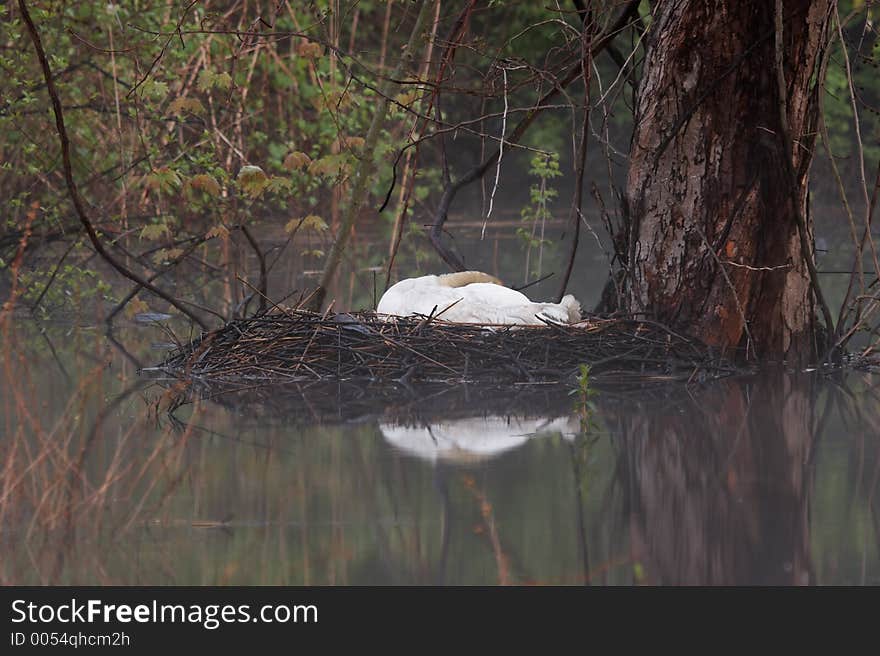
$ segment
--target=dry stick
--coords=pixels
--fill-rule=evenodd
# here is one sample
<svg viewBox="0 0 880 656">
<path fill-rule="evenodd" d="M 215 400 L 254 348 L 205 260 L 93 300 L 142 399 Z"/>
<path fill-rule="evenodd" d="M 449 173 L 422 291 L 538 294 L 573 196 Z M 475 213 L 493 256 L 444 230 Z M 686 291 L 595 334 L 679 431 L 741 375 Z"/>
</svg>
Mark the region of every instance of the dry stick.
<svg viewBox="0 0 880 656">
<path fill-rule="evenodd" d="M 743 324 L 743 330 L 747 338 L 746 351 L 746 358 L 748 358 L 750 348 L 754 356 L 757 357 L 755 350 L 755 341 L 751 334 L 747 317 L 736 288 L 732 281 L 724 264 L 708 240 L 705 233 L 698 222 L 694 224 L 702 239 L 706 250 L 711 254 L 729 289 L 734 300 L 738 313 Z M 752 270 L 758 270 L 758 268 L 752 267 L 746 267 Z M 732 262 L 725 263 L 737 266 L 737 264 Z M 761 267 L 760 270 L 766 270 L 769 268 Z"/>
<path fill-rule="evenodd" d="M 469 184 L 483 177 L 499 156 L 499 150 L 495 149 L 491 155 L 456 181 L 447 183 L 438 205 L 429 238 L 433 246 L 442 259 L 454 270 L 461 271 L 465 268 L 461 260 L 442 243 L 442 233 L 452 201 L 460 190 Z M 548 91 L 517 125 L 505 140 L 508 145 L 516 145 L 546 104 L 581 75 L 582 64 L 578 62 L 553 89 Z M 633 13 L 637 12 L 640 0 L 630 0 L 618 19 L 610 29 L 592 45 L 590 55 L 594 58 L 626 27 Z"/>
<path fill-rule="evenodd" d="M 385 63 L 387 48 L 387 44 L 389 32 L 391 11 L 393 0 L 387 0 L 385 10 L 382 33 L 381 42 L 379 64 L 379 71 L 382 72 L 385 70 Z"/>
<path fill-rule="evenodd" d="M 853 84 L 853 76 L 845 40 L 843 34 L 839 13 L 835 4 L 835 12 L 837 20 L 838 32 L 840 38 L 847 76 L 848 89 L 853 113 L 854 129 L 858 148 L 859 160 L 859 180 L 867 213 L 873 208 L 872 201 L 869 197 L 865 167 L 864 149 L 855 91 Z M 866 217 L 866 235 L 873 259 L 875 270 L 880 270 L 877 250 L 870 232 L 870 212 Z M 874 191 L 876 195 L 876 186 Z"/>
<path fill-rule="evenodd" d="M 447 69 L 452 67 L 458 48 L 466 33 L 470 18 L 476 6 L 477 0 L 469 0 L 461 9 L 446 39 L 446 47 L 440 58 L 438 70 L 436 75 L 431 102 L 425 116 L 433 111 L 438 125 L 442 125 L 442 109 L 440 105 L 440 95 L 445 74 Z M 443 159 L 443 173 L 445 183 L 449 182 L 448 162 L 446 158 L 445 137 L 441 136 L 440 142 Z M 483 121 L 482 117 L 476 120 L 482 125 Z"/>
<path fill-rule="evenodd" d="M 579 242 L 584 178 L 590 120 L 590 92 L 592 68 L 592 60 L 590 52 L 594 26 L 594 20 L 592 10 L 584 13 L 583 4 L 578 0 L 574 3 L 582 14 L 582 31 L 581 38 L 582 60 L 582 75 L 584 83 L 584 114 L 581 133 L 581 137 L 577 157 L 575 191 L 571 211 L 571 219 L 574 223 L 574 229 L 568 262 L 562 278 L 559 291 L 557 295 L 557 303 L 560 303 L 566 291 L 572 272 Z"/>
<path fill-rule="evenodd" d="M 420 143 L 417 139 L 414 152 L 408 151 L 406 157 L 403 170 L 401 186 L 392 234 L 392 240 L 389 250 L 389 259 L 385 274 L 385 280 L 383 292 L 390 286 L 391 274 L 401 242 L 407 214 L 418 168 Z M 426 52 L 423 65 L 420 74 L 420 79 L 426 79 L 430 70 L 433 54 L 433 48 L 439 24 L 439 14 L 442 0 L 436 0 L 431 36 L 426 47 Z M 422 119 L 419 134 L 419 139 L 423 138 L 428 124 L 427 119 Z M 419 119 L 416 120 L 408 138 L 412 139 L 413 133 L 416 129 Z M 435 87 L 429 105 L 433 104 L 437 91 Z M 377 306 L 374 301 L 373 307 Z"/>
<path fill-rule="evenodd" d="M 262 315 L 266 311 L 267 287 L 267 270 L 265 258 L 256 240 L 246 225 L 243 224 L 239 226 L 242 232 L 254 251 L 259 261 L 260 273 L 260 281 L 259 285 L 260 303 L 258 313 Z"/>
<path fill-rule="evenodd" d="M 411 157 L 408 152 L 403 174 L 403 182 L 398 202 L 397 214 L 395 220 L 388 264 L 385 273 L 385 279 L 383 291 L 387 291 L 390 284 L 391 274 L 401 242 L 406 221 L 406 216 L 415 182 L 418 164 L 419 150 L 417 145 L 415 152 Z"/>
<path fill-rule="evenodd" d="M 144 287 L 176 308 L 205 330 L 209 327 L 200 317 L 185 307 L 182 302 L 149 282 L 141 276 L 127 268 L 107 251 L 98 236 L 87 214 L 83 200 L 80 195 L 73 176 L 70 152 L 70 144 L 64 121 L 61 102 L 55 85 L 53 76 L 38 32 L 25 4 L 25 0 L 18 0 L 18 5 L 29 32 L 42 68 L 44 77 L 53 107 L 57 130 L 61 145 L 64 174 L 70 196 L 80 221 L 85 229 L 94 248 L 100 256 L 122 275 Z"/>
<path fill-rule="evenodd" d="M 861 135 L 860 123 L 851 68 L 839 13 L 835 7 L 839 36 L 844 57 L 848 88 L 853 114 L 853 118 L 858 147 L 860 182 L 866 209 L 865 226 L 860 242 L 853 241 L 856 248 L 853 268 L 862 269 L 862 257 L 867 239 L 876 271 L 880 271 L 877 251 L 871 233 L 871 226 L 874 208 L 876 204 L 878 188 L 880 188 L 880 161 L 876 173 L 875 184 L 869 199 L 864 164 L 864 150 Z M 860 278 L 861 289 L 854 308 L 847 308 L 852 294 L 854 280 L 851 276 L 841 308 L 841 314 L 839 318 L 833 348 L 840 348 L 856 333 L 864 318 L 862 312 L 865 291 L 863 274 Z M 853 309 L 856 315 L 852 328 L 844 335 L 840 335 L 844 329 L 841 321 L 845 311 L 848 316 Z"/>
<path fill-rule="evenodd" d="M 807 267 L 814 294 L 826 324 L 826 352 L 833 345 L 834 321 L 819 284 L 818 275 L 809 241 L 805 219 L 802 212 L 799 187 L 793 161 L 794 152 L 792 139 L 789 127 L 786 108 L 787 92 L 783 64 L 783 21 L 782 0 L 775 0 L 775 24 L 774 41 L 777 88 L 777 99 L 781 134 L 785 151 L 783 158 L 789 183 L 790 200 L 797 224 L 802 256 Z"/>
<path fill-rule="evenodd" d="M 445 73 L 447 68 L 451 67 L 458 47 L 465 33 L 468 21 L 476 5 L 476 0 L 469 0 L 461 9 L 446 39 L 446 46 L 440 58 L 430 101 L 422 117 L 423 123 L 420 138 L 414 142 L 418 151 L 421 140 L 425 138 L 424 134 L 432 112 L 436 115 L 435 121 L 438 125 L 442 125 L 442 113 L 440 105 L 440 94 Z M 443 181 L 445 185 L 450 184 L 449 168 L 446 147 L 445 133 L 439 130 L 435 132 L 435 136 L 439 135 Z M 437 23 L 435 19 L 434 34 L 436 34 Z M 387 277 L 390 281 L 390 267 Z M 392 189 L 394 182 L 394 178 L 392 178 Z"/>
<path fill-rule="evenodd" d="M 371 122 L 358 166 L 349 202 L 345 209 L 339 232 L 328 255 L 319 285 L 309 307 L 313 309 L 320 309 L 323 305 L 327 291 L 336 273 L 359 212 L 369 193 L 369 186 L 375 166 L 376 150 L 380 133 L 385 123 L 392 91 L 392 81 L 387 80 L 382 84 L 381 99 Z M 405 50 L 392 76 L 397 79 L 403 76 L 414 58 L 417 40 L 421 35 L 432 5 L 426 0 L 421 0 L 418 14 Z"/>
<path fill-rule="evenodd" d="M 487 213 L 484 219 L 481 231 L 481 240 L 485 237 L 486 228 L 494 206 L 494 199 L 499 185 L 503 154 L 504 138 L 506 133 L 509 104 L 508 97 L 508 89 L 507 68 L 502 66 L 504 111 L 502 117 L 502 124 L 499 141 L 497 162 L 493 186 L 489 198 L 489 205 Z"/>
<path fill-rule="evenodd" d="M 199 0 L 191 0 L 184 8 L 183 12 L 175 28 L 170 34 L 168 38 L 156 56 L 151 63 L 148 69 L 141 79 L 128 91 L 128 96 L 132 96 L 139 87 L 144 84 L 159 62 L 163 57 L 172 40 L 177 36 L 182 40 L 182 35 L 181 26 L 192 8 Z M 23 0 L 19 0 L 19 5 L 22 10 L 26 15 L 26 10 Z M 28 14 L 27 22 L 32 25 Z"/>
<path fill-rule="evenodd" d="M 281 313 L 289 316 L 287 310 L 267 297 L 258 289 L 249 282 L 240 276 L 237 276 L 237 280 L 251 289 L 255 293 L 261 296 L 264 303 L 267 303 L 271 305 L 273 310 L 277 310 Z"/>
<path fill-rule="evenodd" d="M 836 340 L 834 348 L 842 347 L 857 333 L 861 326 L 877 308 L 880 301 L 877 295 L 867 296 L 865 290 L 855 298 L 857 315 L 853 324 L 846 333 L 842 335 Z M 866 218 L 867 224 L 863 232 L 862 237 L 857 246 L 855 257 L 860 259 L 861 255 L 864 251 L 866 239 L 870 237 L 870 229 L 874 210 L 877 200 L 877 195 L 880 190 L 880 160 L 878 166 L 875 180 L 875 184 Z M 853 283 L 852 268 L 850 269 L 851 276 L 845 301 L 850 298 Z M 878 282 L 878 278 L 877 278 L 867 287 L 869 288 Z M 876 276 L 880 270 L 876 268 L 872 273 Z M 863 310 L 863 301 L 867 301 L 867 307 Z M 842 327 L 838 324 L 838 332 L 842 332 Z"/>
<path fill-rule="evenodd" d="M 838 334 L 842 329 L 848 315 L 847 308 L 855 280 L 858 279 L 860 295 L 865 293 L 865 275 L 853 213 L 848 200 L 843 182 L 833 153 L 831 149 L 829 136 L 820 105 L 819 125 L 823 145 L 830 164 L 849 225 L 852 242 L 856 249 L 855 266 L 849 271 L 850 277 L 848 287 L 839 311 L 836 325 Z M 861 303 L 859 302 L 856 309 L 856 324 L 861 311 Z"/>
<path fill-rule="evenodd" d="M 111 50 L 111 61 L 113 80 L 114 101 L 116 117 L 116 125 L 119 136 L 120 164 L 124 170 L 127 166 L 126 158 L 125 138 L 123 130 L 119 88 L 118 74 L 113 39 L 113 27 L 112 22 L 108 28 L 109 45 Z M 120 178 L 121 194 L 120 192 L 121 214 L 123 231 L 127 231 L 129 227 L 128 222 L 129 221 L 127 204 L 128 196 L 128 191 L 126 181 L 126 176 L 122 175 Z M 129 247 L 129 241 L 126 236 L 126 247 Z"/>
</svg>

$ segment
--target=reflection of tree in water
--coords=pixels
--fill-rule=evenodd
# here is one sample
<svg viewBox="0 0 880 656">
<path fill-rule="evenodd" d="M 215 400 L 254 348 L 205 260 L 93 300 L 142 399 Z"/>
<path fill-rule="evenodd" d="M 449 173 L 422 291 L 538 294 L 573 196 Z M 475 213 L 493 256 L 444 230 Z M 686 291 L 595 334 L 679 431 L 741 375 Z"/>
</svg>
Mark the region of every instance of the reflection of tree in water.
<svg viewBox="0 0 880 656">
<path fill-rule="evenodd" d="M 688 583 L 877 583 L 880 404 L 867 376 L 852 387 L 775 378 L 745 382 L 723 381 L 698 389 L 659 385 L 639 389 L 599 389 L 583 436 L 570 387 L 367 387 L 351 385 L 251 388 L 235 399 L 214 396 L 178 410 L 179 427 L 157 410 L 156 388 L 141 395 L 139 385 L 124 393 L 91 352 L 72 358 L 60 347 L 58 361 L 28 351 L 28 361 L 47 360 L 39 369 L 10 366 L 1 371 L 0 402 L 11 404 L 10 425 L 18 427 L 0 447 L 18 454 L 3 485 L 26 481 L 0 500 L 1 581 L 12 582 L 313 584 Z M 394 444 L 384 429 L 407 429 Z"/>
<path fill-rule="evenodd" d="M 751 381 L 730 381 L 712 386 L 678 404 L 668 404 L 661 413 L 638 402 L 607 416 L 621 436 L 620 469 L 634 562 L 641 564 L 645 582 L 661 584 L 804 584 L 813 582 L 809 543 L 811 472 L 810 464 L 814 433 L 814 385 L 808 380 L 776 374 Z"/>
</svg>

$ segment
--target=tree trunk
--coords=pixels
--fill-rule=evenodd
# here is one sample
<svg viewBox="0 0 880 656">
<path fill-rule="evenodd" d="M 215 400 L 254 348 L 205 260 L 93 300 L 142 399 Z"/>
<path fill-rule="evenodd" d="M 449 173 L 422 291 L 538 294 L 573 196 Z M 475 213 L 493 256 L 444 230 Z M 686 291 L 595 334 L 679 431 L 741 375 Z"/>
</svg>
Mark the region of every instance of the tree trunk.
<svg viewBox="0 0 880 656">
<path fill-rule="evenodd" d="M 642 564 L 645 583 L 683 585 L 801 585 L 815 582 L 810 547 L 810 501 L 814 485 L 810 462 L 816 439 L 815 391 L 812 380 L 777 373 L 749 381 L 728 380 L 701 391 L 696 399 L 683 394 L 662 401 L 638 400 L 617 411 L 610 407 L 605 414 L 619 439 L 621 458 L 619 468 L 633 561 Z"/>
<path fill-rule="evenodd" d="M 782 65 L 786 87 L 785 112 L 794 152 L 786 152 L 775 64 L 774 3 L 766 0 L 667 0 L 656 3 L 638 96 L 626 195 L 629 216 L 627 308 L 684 330 L 723 350 L 744 347 L 748 355 L 802 359 L 815 356 L 818 342 L 814 292 L 798 229 L 799 214 L 804 220 L 805 243 L 813 241 L 807 202 L 807 185 L 829 29 L 835 0 L 785 0 L 783 7 Z M 794 182 L 785 161 L 786 157 L 793 163 Z"/>
</svg>

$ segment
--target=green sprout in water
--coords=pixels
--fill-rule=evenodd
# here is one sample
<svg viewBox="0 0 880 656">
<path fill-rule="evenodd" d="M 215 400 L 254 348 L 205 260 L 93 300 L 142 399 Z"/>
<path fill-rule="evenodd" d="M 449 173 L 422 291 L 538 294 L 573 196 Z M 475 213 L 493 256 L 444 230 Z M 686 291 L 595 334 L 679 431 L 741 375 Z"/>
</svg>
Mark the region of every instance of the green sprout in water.
<svg viewBox="0 0 880 656">
<path fill-rule="evenodd" d="M 575 407 L 574 408 L 580 420 L 580 431 L 582 435 L 586 435 L 592 432 L 594 427 L 593 416 L 596 408 L 591 399 L 597 392 L 591 387 L 590 376 L 591 367 L 587 364 L 580 364 L 578 373 L 576 377 L 576 386 L 569 394 L 576 397 Z"/>
</svg>

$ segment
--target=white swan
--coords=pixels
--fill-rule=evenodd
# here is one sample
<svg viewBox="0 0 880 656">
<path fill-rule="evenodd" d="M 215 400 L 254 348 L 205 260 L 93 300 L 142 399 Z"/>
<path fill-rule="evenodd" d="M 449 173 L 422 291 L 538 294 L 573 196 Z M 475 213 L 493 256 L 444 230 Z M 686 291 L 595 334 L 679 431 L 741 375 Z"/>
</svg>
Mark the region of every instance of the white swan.
<svg viewBox="0 0 880 656">
<path fill-rule="evenodd" d="M 410 426 L 391 423 L 380 423 L 379 428 L 385 440 L 398 450 L 430 462 L 444 461 L 462 463 L 476 462 L 494 457 L 520 446 L 532 438 L 559 434 L 566 440 L 573 440 L 580 430 L 579 418 L 566 416 L 553 418 L 521 418 L 489 415 L 491 416 L 445 420 L 422 426 Z"/>
<path fill-rule="evenodd" d="M 544 325 L 541 318 L 559 323 L 574 323 L 580 320 L 580 303 L 571 295 L 566 295 L 559 304 L 533 302 L 522 293 L 504 286 L 496 277 L 475 270 L 442 275 L 430 275 L 402 280 L 388 289 L 382 297 L 377 307 L 377 314 L 407 316 L 414 314 L 431 315 L 450 322 L 484 324 Z"/>
</svg>

